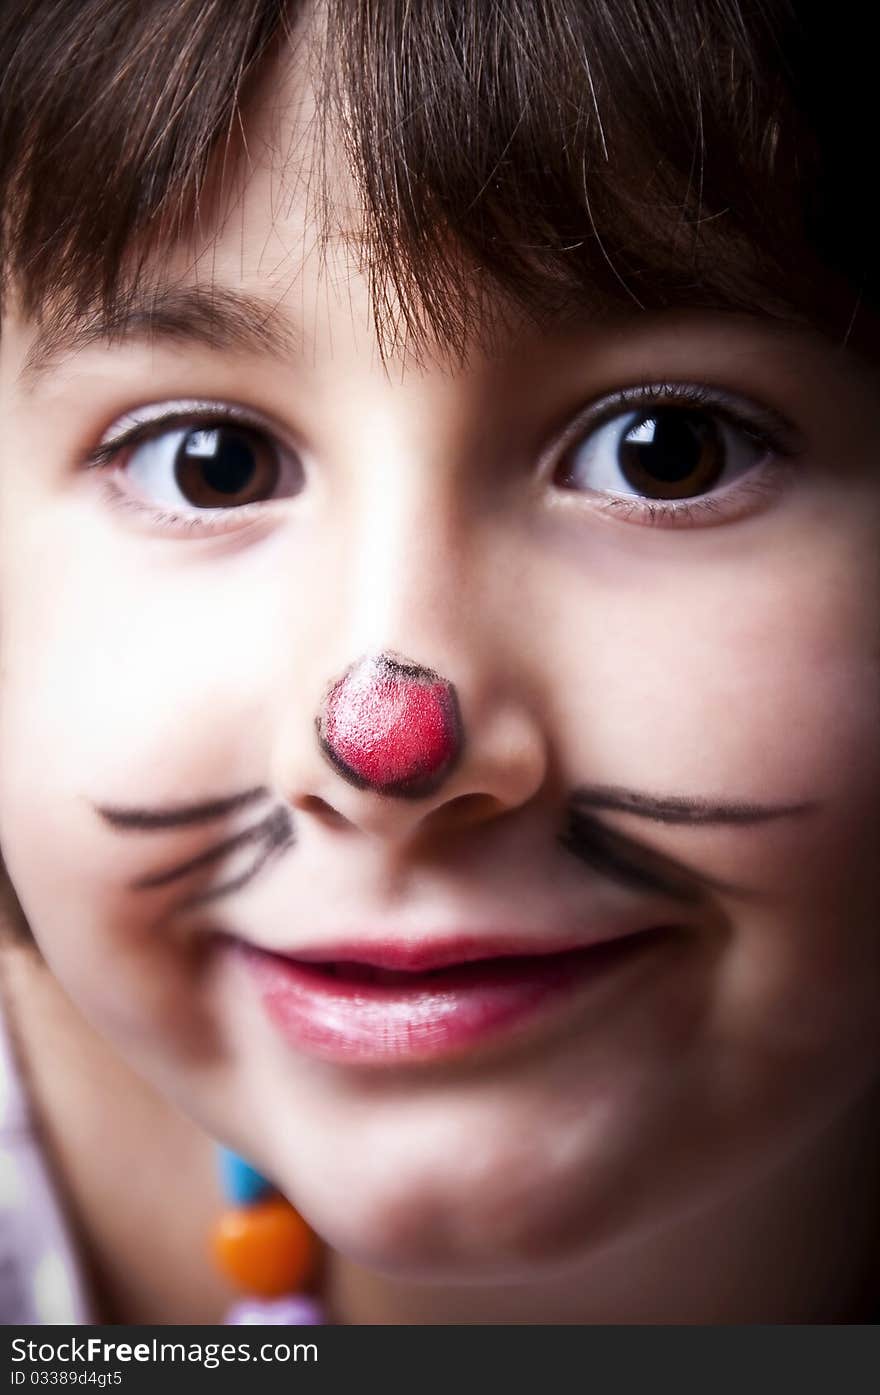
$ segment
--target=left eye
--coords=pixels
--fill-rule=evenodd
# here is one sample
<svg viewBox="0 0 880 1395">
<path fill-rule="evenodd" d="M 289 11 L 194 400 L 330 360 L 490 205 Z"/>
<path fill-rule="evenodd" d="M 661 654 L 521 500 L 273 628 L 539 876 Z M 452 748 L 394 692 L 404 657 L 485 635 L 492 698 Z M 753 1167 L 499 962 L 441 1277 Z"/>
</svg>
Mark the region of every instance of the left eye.
<svg viewBox="0 0 880 1395">
<path fill-rule="evenodd" d="M 283 463 L 279 449 L 264 432 L 236 422 L 197 426 L 189 425 L 155 434 L 130 446 L 125 465 L 125 475 L 151 502 L 176 507 L 182 502 L 200 509 L 226 508 L 264 500 L 277 491 Z"/>
<path fill-rule="evenodd" d="M 616 415 L 598 426 L 566 453 L 559 483 L 568 488 L 582 488 L 615 494 L 629 500 L 664 501 L 696 498 L 714 489 L 726 476 L 747 470 L 768 455 L 769 443 L 754 432 L 724 420 L 709 409 L 674 406 L 653 406 Z"/>
</svg>

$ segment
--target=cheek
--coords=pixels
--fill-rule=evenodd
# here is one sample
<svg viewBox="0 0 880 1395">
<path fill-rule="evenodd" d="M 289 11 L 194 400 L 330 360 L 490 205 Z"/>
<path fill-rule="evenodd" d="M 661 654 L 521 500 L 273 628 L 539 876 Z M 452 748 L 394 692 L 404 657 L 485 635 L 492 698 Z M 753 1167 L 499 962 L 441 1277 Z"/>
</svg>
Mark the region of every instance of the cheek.
<svg viewBox="0 0 880 1395">
<path fill-rule="evenodd" d="M 581 778 L 655 792 L 761 803 L 795 803 L 818 799 L 845 818 L 847 810 L 875 808 L 880 800 L 880 504 L 874 499 L 860 527 L 850 512 L 823 531 L 807 504 L 795 511 L 787 527 L 756 533 L 754 541 L 736 540 L 736 528 L 712 545 L 709 528 L 702 539 L 630 548 L 630 558 L 567 587 L 578 603 L 560 620 L 546 616 L 545 668 L 559 672 L 553 721 L 566 740 L 566 766 Z M 638 825 L 675 845 L 698 837 L 702 846 L 736 842 L 742 836 L 701 829 Z M 783 826 L 766 823 L 757 842 L 774 843 Z M 811 836 L 806 820 L 796 826 L 795 841 Z"/>
<path fill-rule="evenodd" d="M 596 742 L 585 768 L 605 767 L 622 782 L 684 794 L 781 801 L 812 798 L 862 778 L 875 784 L 880 758 L 880 518 L 862 543 L 853 529 L 823 545 L 821 537 L 782 549 L 777 561 L 739 559 L 728 566 L 690 563 L 686 556 L 613 576 L 592 605 L 580 605 L 575 629 L 568 623 L 568 644 L 556 630 L 555 647 L 566 659 L 565 707 L 558 716 L 581 743 Z"/>
<path fill-rule="evenodd" d="M 267 698 L 278 689 L 280 672 L 297 644 L 298 617 L 292 599 L 296 588 L 278 586 L 276 564 L 266 549 L 206 553 L 184 539 L 146 538 L 108 530 L 87 501 L 49 512 L 39 526 L 24 527 L 2 581 L 2 641 L 3 673 L 0 726 L 7 761 L 28 774 L 18 784 L 18 797 L 54 791 L 56 799 L 144 805 L 236 789 L 239 777 L 266 766 L 260 740 L 268 737 Z M 287 650 L 277 641 L 289 636 Z"/>
<path fill-rule="evenodd" d="M 876 994 L 880 973 L 880 650 L 880 524 L 876 501 L 860 529 L 850 517 L 828 533 L 800 518 L 793 539 L 780 538 L 770 564 L 756 554 L 750 566 L 741 554 L 729 567 L 688 562 L 688 542 L 668 568 L 645 566 L 613 577 L 593 603 L 579 609 L 576 653 L 557 630 L 552 640 L 557 654 L 568 655 L 554 721 L 567 740 L 566 765 L 576 777 L 650 792 L 775 804 L 815 801 L 822 807 L 807 817 L 744 825 L 694 826 L 653 824 L 622 814 L 611 819 L 622 834 L 706 878 L 716 878 L 741 890 L 717 895 L 731 927 L 718 985 L 716 1021 L 720 1038 L 753 1045 L 756 1070 L 762 1053 L 826 1050 L 839 1069 L 863 1049 L 865 1069 L 877 1059 Z"/>
<path fill-rule="evenodd" d="M 187 937 L 174 920 L 161 924 L 167 902 L 131 891 L 131 882 L 160 867 L 183 861 L 205 848 L 205 829 L 130 836 L 107 827 L 92 805 L 147 805 L 230 793 L 256 784 L 266 764 L 254 747 L 255 733 L 263 733 L 271 634 L 279 632 L 276 616 L 242 615 L 254 591 L 231 566 L 210 578 L 196 569 L 183 579 L 178 568 L 136 573 L 109 547 L 71 519 L 63 530 L 23 531 L 13 567 L 7 554 L 2 616 L 2 687 L 0 691 L 0 842 L 20 899 L 49 963 L 91 1019 L 119 1040 L 154 1034 L 196 1051 L 200 1030 L 192 997 L 197 968 L 187 957 Z M 64 553 L 64 535 L 82 538 L 82 559 Z"/>
</svg>

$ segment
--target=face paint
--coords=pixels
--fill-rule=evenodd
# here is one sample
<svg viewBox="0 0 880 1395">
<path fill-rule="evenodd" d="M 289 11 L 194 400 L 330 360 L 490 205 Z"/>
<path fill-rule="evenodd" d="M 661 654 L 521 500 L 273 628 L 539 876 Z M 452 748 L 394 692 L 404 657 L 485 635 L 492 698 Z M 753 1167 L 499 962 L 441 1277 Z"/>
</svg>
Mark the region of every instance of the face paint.
<svg viewBox="0 0 880 1395">
<path fill-rule="evenodd" d="M 453 686 L 431 670 L 384 654 L 357 660 L 329 690 L 316 726 L 323 753 L 342 777 L 355 786 L 402 797 L 421 797 L 436 789 L 448 775 L 461 754 L 463 736 L 458 701 Z"/>
<path fill-rule="evenodd" d="M 807 801 L 797 804 L 772 806 L 749 803 L 717 803 L 697 797 L 666 796 L 657 797 L 623 789 L 598 786 L 584 787 L 575 791 L 572 802 L 580 812 L 587 810 L 606 810 L 630 813 L 659 822 L 670 824 L 751 824 L 787 817 L 816 813 L 822 807 L 818 801 Z"/>
<path fill-rule="evenodd" d="M 707 889 L 719 894 L 747 895 L 745 887 L 702 873 L 696 874 L 670 857 L 662 857 L 617 830 L 605 826 L 595 815 L 595 811 L 622 812 L 662 824 L 747 825 L 814 814 L 822 807 L 818 800 L 777 806 L 730 802 L 722 804 L 698 797 L 680 796 L 654 796 L 618 787 L 582 786 L 573 791 L 568 803 L 565 826 L 559 843 L 592 870 L 635 891 L 666 895 L 685 904 L 699 901 Z"/>
<path fill-rule="evenodd" d="M 187 909 L 210 902 L 244 887 L 266 864 L 295 844 L 295 835 L 292 814 L 287 808 L 279 805 L 258 823 L 213 845 L 185 861 L 149 874 L 131 883 L 131 890 L 154 890 L 197 873 L 248 846 L 255 845 L 258 855 L 246 871 L 220 884 L 187 897 L 178 904 L 178 909 Z M 257 787 L 231 797 L 164 809 L 149 809 L 94 806 L 100 817 L 113 827 L 128 832 L 149 832 L 215 821 L 268 796 L 267 787 Z"/>
<path fill-rule="evenodd" d="M 114 828 L 147 830 L 180 827 L 225 817 L 241 808 L 269 797 L 269 789 L 265 786 L 258 786 L 232 796 L 189 804 L 181 804 L 169 807 L 144 809 L 136 807 L 95 806 L 97 814 Z"/>
</svg>

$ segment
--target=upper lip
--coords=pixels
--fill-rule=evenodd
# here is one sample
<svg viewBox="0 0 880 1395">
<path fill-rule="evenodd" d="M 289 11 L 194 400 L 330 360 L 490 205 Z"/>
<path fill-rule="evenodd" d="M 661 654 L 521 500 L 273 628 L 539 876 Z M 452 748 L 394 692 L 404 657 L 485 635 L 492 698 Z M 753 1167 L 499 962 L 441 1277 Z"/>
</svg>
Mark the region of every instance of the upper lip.
<svg viewBox="0 0 880 1395">
<path fill-rule="evenodd" d="M 544 956 L 579 950 L 656 928 L 642 924 L 622 930 L 554 939 L 520 936 L 509 934 L 463 934 L 452 937 L 419 940 L 382 938 L 368 939 L 338 939 L 319 946 L 280 951 L 267 946 L 252 946 L 294 961 L 317 963 L 351 962 L 383 969 L 417 972 L 424 972 L 474 961 L 516 956 Z"/>
</svg>

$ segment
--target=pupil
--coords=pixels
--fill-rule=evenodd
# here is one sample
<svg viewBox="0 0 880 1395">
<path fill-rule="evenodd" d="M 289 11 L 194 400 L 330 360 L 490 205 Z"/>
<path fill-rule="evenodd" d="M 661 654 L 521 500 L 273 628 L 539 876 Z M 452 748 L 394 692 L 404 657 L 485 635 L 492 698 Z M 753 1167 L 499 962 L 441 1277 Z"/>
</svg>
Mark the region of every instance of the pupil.
<svg viewBox="0 0 880 1395">
<path fill-rule="evenodd" d="M 182 464 L 196 463 L 202 478 L 210 489 L 220 494 L 235 495 L 248 486 L 256 470 L 254 447 L 242 434 L 225 429 L 196 430 L 189 433 L 182 444 Z"/>
<path fill-rule="evenodd" d="M 714 423 L 706 416 L 678 411 L 668 411 L 640 419 L 627 433 L 622 444 L 621 453 L 624 463 L 636 466 L 640 472 L 659 482 L 675 484 L 687 479 L 703 466 L 720 463 L 720 443 Z M 706 480 L 704 489 L 713 481 Z"/>
</svg>

